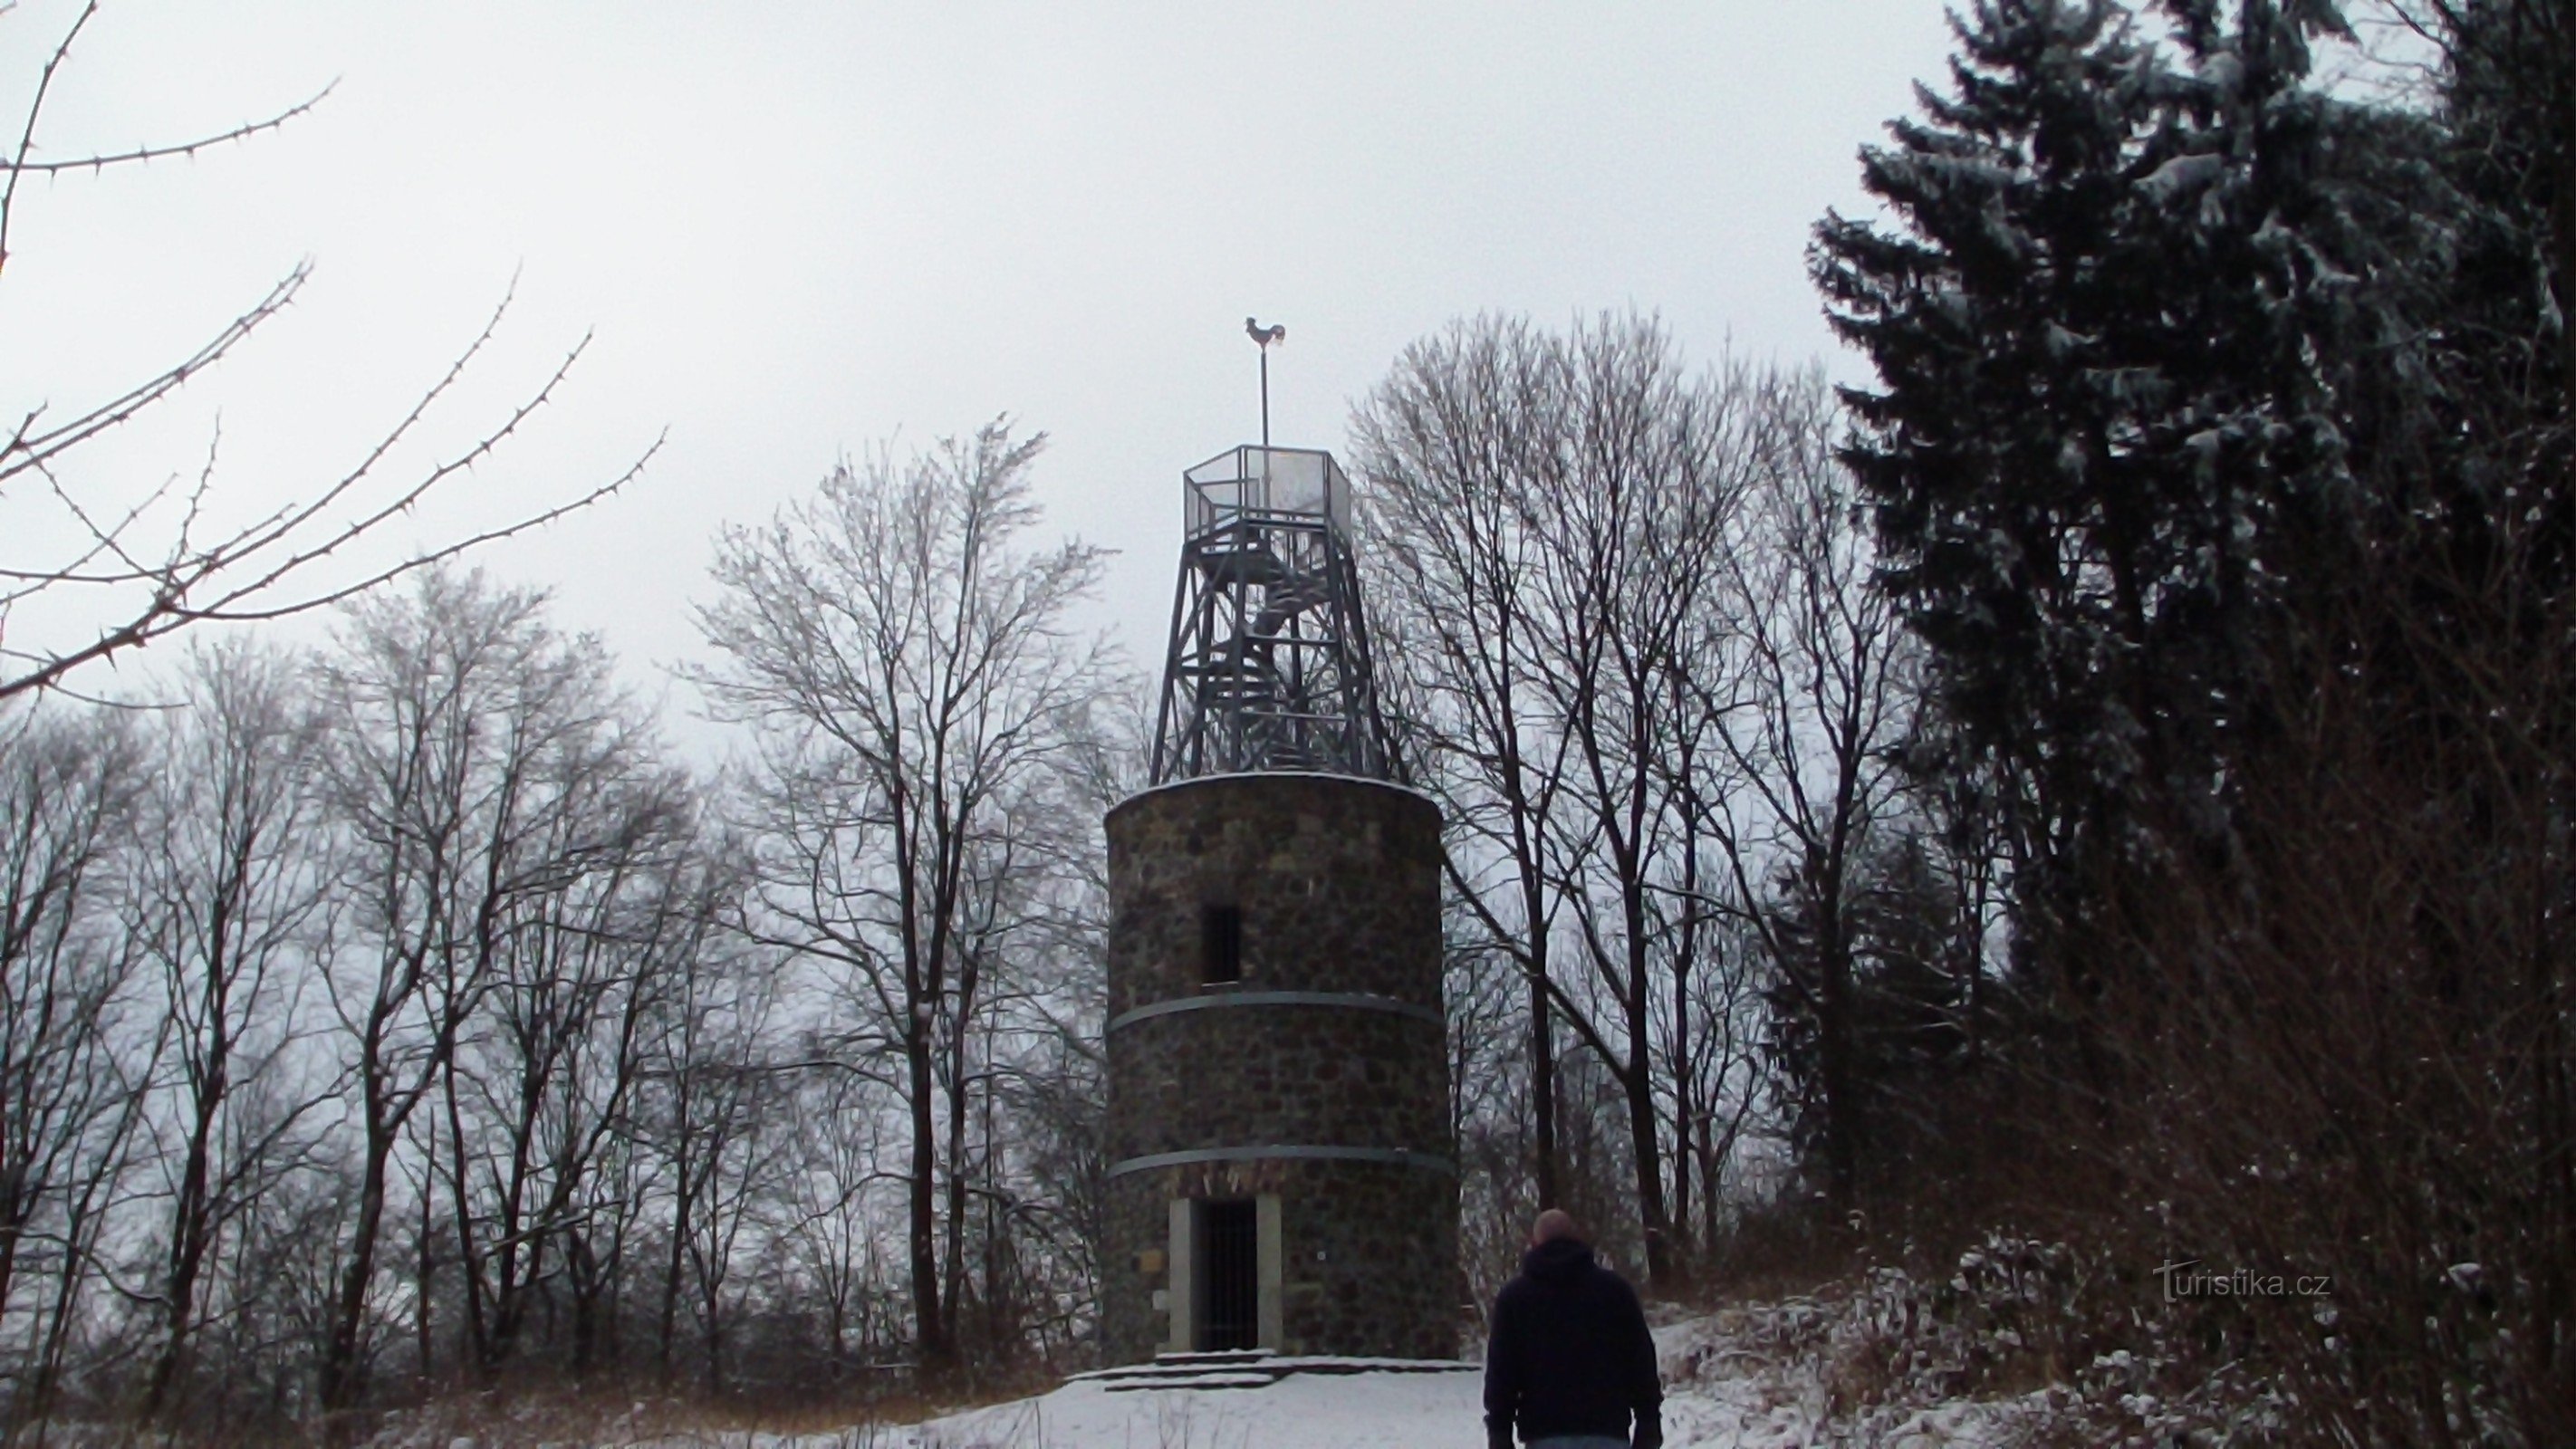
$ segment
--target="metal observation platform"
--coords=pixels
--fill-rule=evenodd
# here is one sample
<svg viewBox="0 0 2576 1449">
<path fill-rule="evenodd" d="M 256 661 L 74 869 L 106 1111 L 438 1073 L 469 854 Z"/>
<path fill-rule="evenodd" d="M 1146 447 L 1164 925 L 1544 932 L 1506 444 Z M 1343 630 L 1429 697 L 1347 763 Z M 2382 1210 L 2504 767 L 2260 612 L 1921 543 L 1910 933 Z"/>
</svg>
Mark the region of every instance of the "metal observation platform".
<svg viewBox="0 0 2576 1449">
<path fill-rule="evenodd" d="M 1151 776 L 1155 784 L 1206 775 L 1261 771 L 1309 771 L 1392 779 L 1390 755 L 1379 714 L 1352 550 L 1350 483 L 1330 453 L 1244 444 L 1184 471 L 1185 527 Z"/>
</svg>

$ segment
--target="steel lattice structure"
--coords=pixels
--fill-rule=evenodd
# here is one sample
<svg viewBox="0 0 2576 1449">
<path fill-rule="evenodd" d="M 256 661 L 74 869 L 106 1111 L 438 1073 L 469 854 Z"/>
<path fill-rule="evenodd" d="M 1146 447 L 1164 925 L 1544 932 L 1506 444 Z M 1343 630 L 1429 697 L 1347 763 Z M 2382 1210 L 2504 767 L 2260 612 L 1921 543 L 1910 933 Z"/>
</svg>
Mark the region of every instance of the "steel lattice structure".
<svg viewBox="0 0 2576 1449">
<path fill-rule="evenodd" d="M 1185 529 L 1156 735 L 1153 782 L 1250 771 L 1315 771 L 1380 779 L 1394 778 L 1375 691 L 1350 539 L 1351 496 L 1348 480 L 1328 452 L 1244 445 L 1185 471 Z"/>
</svg>

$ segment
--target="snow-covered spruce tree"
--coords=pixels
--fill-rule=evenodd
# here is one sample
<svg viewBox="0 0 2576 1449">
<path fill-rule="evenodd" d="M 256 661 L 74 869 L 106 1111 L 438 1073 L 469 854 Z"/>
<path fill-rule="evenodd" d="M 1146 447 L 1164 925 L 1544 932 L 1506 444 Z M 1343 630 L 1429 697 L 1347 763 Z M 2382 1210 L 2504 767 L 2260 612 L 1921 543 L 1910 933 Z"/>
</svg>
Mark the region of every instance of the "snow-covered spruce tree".
<svg viewBox="0 0 2576 1449">
<path fill-rule="evenodd" d="M 2141 818 L 2161 819 L 2189 841 L 2220 846 L 2228 833 L 2223 763 L 2234 740 L 2263 724 L 2247 661 L 2265 618 L 2365 529 L 2351 467 L 2367 366 L 2386 368 L 2404 347 L 2411 226 L 2396 162 L 2410 144 L 2406 122 L 2330 99 L 2307 84 L 2311 35 L 2341 24 L 2327 4 L 2177 0 L 2162 6 L 2171 41 L 2111 0 L 1983 0 L 1961 19 L 1949 93 L 1918 92 L 1922 116 L 1892 124 L 1893 145 L 1863 151 L 1865 186 L 1888 207 L 1884 223 L 1830 215 L 1819 227 L 1810 263 L 1839 333 L 1872 357 L 1882 385 L 1846 393 L 1859 423 L 1847 456 L 1872 498 L 1887 580 L 1934 651 L 1941 703 L 1968 744 L 2011 782 L 2026 945 L 2073 927 L 2069 880 L 2133 850 Z"/>
<path fill-rule="evenodd" d="M 1872 495 L 1888 581 L 1933 650 L 1941 725 L 2000 786 L 2014 844 L 2016 946 L 2028 966 L 2014 1016 L 2026 1098 L 2015 1123 L 2037 1169 L 2002 1193 L 2063 1192 L 2082 1233 L 2130 1263 L 2167 1249 L 2332 1281 L 2334 1301 L 2164 1305 L 2166 1388 L 2227 1396 L 2218 1378 L 2257 1365 L 2294 1441 L 2568 1443 L 2576 1432 L 2576 1162 L 2570 1031 L 2576 736 L 2576 495 L 2567 464 L 2551 153 L 2525 121 L 2549 115 L 2561 36 L 2511 0 L 2458 7 L 2445 90 L 2422 112 L 2335 99 L 2308 81 L 2309 44 L 2338 19 L 2322 5 L 1988 0 L 1962 23 L 1953 85 L 1864 162 L 1887 222 L 1826 221 L 1813 259 L 1840 326 L 1879 366 L 1849 456 Z M 2072 1026 L 2077 1071 L 2044 1057 L 2042 1029 Z M 1986 1195 L 2015 1169 L 1999 1160 L 1977 1174 Z"/>
</svg>

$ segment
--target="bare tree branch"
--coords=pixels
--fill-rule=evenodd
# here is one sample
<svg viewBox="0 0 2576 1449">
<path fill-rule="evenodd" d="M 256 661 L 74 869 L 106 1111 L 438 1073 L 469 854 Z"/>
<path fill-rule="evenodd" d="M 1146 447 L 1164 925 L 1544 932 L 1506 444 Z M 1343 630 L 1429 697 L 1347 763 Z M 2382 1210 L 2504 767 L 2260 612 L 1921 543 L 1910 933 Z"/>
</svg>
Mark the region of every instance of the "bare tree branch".
<svg viewBox="0 0 2576 1449">
<path fill-rule="evenodd" d="M 568 350 L 544 381 L 459 454 L 397 483 L 383 478 L 389 461 L 489 346 L 513 300 L 514 282 L 475 337 L 358 460 L 305 502 L 291 502 L 209 540 L 202 537 L 219 500 L 212 446 L 175 519 L 156 527 L 176 483 L 170 479 L 129 504 L 109 506 L 63 470 L 78 451 L 172 396 L 293 302 L 312 272 L 308 259 L 186 357 L 118 394 L 49 425 L 45 405 L 28 410 L 0 446 L 0 500 L 13 480 L 35 477 L 78 540 L 52 556 L 27 556 L 25 543 L 0 553 L 0 699 L 61 689 L 75 671 L 201 623 L 267 621 L 328 607 L 425 567 L 543 526 L 612 495 L 641 473 L 662 445 L 659 437 L 616 476 L 556 503 L 414 549 L 410 558 L 333 577 L 330 565 L 385 534 L 433 493 L 484 462 L 551 399 L 588 346 L 587 334 Z M 35 136 L 53 82 L 98 6 L 85 5 L 43 65 L 13 148 L 0 165 L 0 268 L 6 268 L 8 227 L 21 178 L 182 156 L 274 130 L 316 107 L 330 88 L 271 117 L 186 141 L 98 152 L 70 162 L 34 158 Z M 27 638 L 23 611 L 41 600 L 49 619 L 86 615 L 94 632 L 77 642 Z M 21 527 L 7 532 L 16 539 L 37 536 Z"/>
</svg>

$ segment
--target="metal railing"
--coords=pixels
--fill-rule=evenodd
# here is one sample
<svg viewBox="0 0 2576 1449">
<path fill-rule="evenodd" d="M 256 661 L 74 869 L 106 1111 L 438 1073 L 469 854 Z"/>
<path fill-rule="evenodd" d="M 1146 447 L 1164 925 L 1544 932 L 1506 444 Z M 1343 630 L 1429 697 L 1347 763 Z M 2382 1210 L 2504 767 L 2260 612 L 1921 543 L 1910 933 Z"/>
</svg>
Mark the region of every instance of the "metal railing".
<svg viewBox="0 0 2576 1449">
<path fill-rule="evenodd" d="M 1185 534 L 1193 538 L 1238 520 L 1323 520 L 1345 535 L 1351 527 L 1351 490 L 1347 478 L 1328 452 L 1243 444 L 1185 471 Z"/>
</svg>

